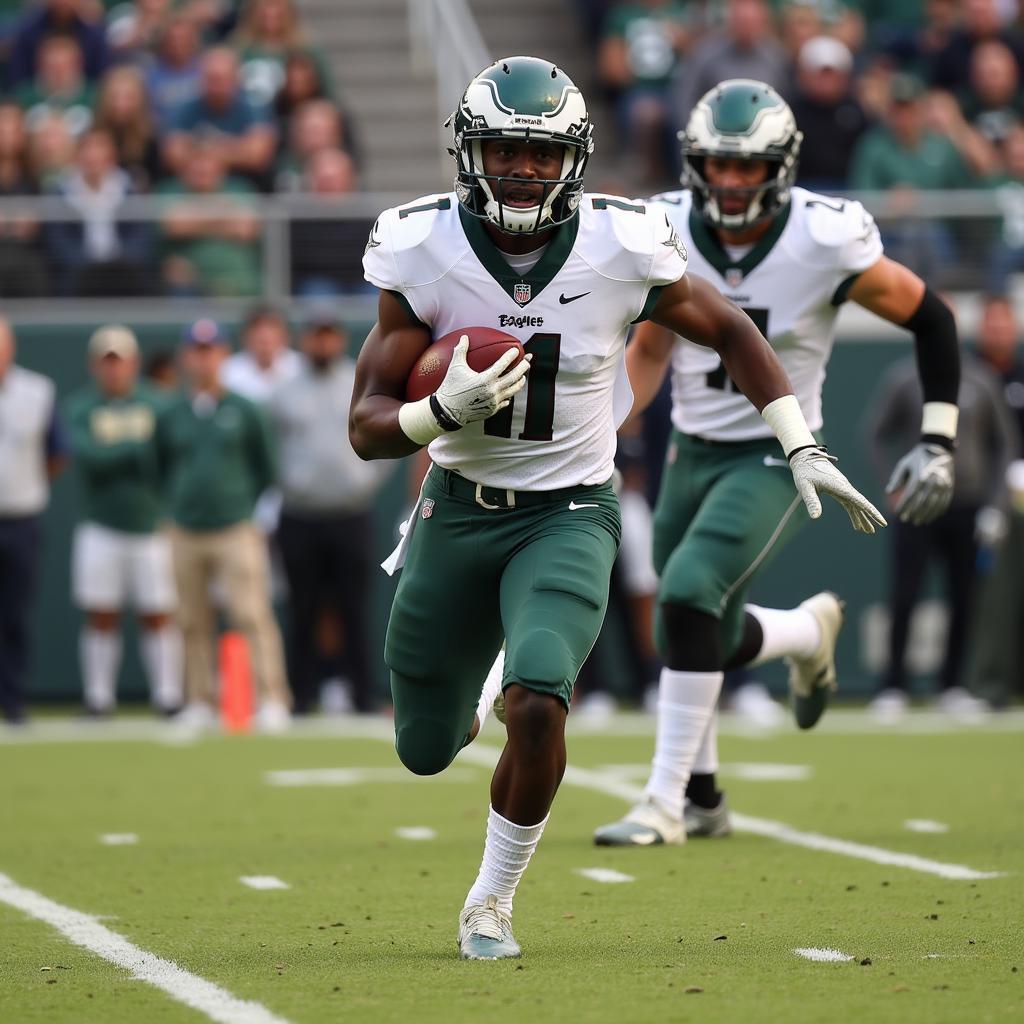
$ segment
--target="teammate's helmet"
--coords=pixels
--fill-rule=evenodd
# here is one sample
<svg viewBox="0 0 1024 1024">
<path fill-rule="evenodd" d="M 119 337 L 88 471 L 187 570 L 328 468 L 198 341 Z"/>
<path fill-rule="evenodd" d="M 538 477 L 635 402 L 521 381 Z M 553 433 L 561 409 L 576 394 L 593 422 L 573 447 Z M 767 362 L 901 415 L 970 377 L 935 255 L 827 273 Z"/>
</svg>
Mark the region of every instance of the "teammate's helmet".
<svg viewBox="0 0 1024 1024">
<path fill-rule="evenodd" d="M 593 149 L 593 129 L 582 94 L 567 75 L 548 61 L 526 55 L 497 60 L 473 79 L 447 123 L 453 128 L 453 148 L 449 150 L 459 166 L 454 186 L 460 203 L 468 212 L 481 219 L 489 220 L 508 233 L 533 233 L 566 222 L 575 215 L 582 197 L 584 168 Z M 484 141 L 501 137 L 558 143 L 564 146 L 562 172 L 559 178 L 539 180 L 544 187 L 539 204 L 531 207 L 508 207 L 503 200 L 504 184 L 515 179 L 484 174 L 482 155 Z"/>
<path fill-rule="evenodd" d="M 718 227 L 735 230 L 750 227 L 772 216 L 788 202 L 796 174 L 799 150 L 803 138 L 790 107 L 772 87 L 762 82 L 745 79 L 725 80 L 707 92 L 694 107 L 685 130 L 679 133 L 683 162 L 682 183 L 692 190 L 694 206 L 708 222 Z M 722 211 L 715 189 L 708 184 L 704 172 L 704 160 L 709 155 L 769 161 L 770 171 L 765 183 L 749 189 L 749 200 L 744 213 L 727 214 Z"/>
</svg>

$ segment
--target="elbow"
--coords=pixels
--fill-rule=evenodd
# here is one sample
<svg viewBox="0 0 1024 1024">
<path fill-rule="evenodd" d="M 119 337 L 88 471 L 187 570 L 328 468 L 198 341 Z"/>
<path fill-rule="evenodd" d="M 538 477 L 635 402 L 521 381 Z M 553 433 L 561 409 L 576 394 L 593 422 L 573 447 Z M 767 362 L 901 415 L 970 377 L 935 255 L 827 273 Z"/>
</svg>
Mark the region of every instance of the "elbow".
<svg viewBox="0 0 1024 1024">
<path fill-rule="evenodd" d="M 371 461 L 376 457 L 373 447 L 362 426 L 358 410 L 353 409 L 348 425 L 348 434 L 350 445 L 357 456 L 363 461 Z"/>
</svg>

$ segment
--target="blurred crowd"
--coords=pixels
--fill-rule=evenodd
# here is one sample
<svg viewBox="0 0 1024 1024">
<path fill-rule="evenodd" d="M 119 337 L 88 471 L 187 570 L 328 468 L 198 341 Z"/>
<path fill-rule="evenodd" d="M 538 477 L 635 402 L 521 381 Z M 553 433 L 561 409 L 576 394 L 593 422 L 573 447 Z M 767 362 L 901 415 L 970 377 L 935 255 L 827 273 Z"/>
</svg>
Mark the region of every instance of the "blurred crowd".
<svg viewBox="0 0 1024 1024">
<path fill-rule="evenodd" d="M 798 184 L 820 191 L 885 190 L 887 218 L 879 217 L 889 254 L 941 285 L 963 286 L 966 263 L 984 272 L 988 291 L 1003 292 L 1009 275 L 1024 268 L 1024 232 L 1020 231 L 1024 191 L 1024 9 L 1014 0 L 575 0 L 590 28 L 598 82 L 616 108 L 621 177 L 635 194 L 671 187 L 680 172 L 676 136 L 700 95 L 724 78 L 752 78 L 770 83 L 790 102 L 804 137 Z M 924 190 L 998 189 L 997 203 L 1006 215 L 1002 227 L 900 217 Z"/>
<path fill-rule="evenodd" d="M 38 219 L 9 205 L 0 218 L 0 293 L 3 297 L 148 295 L 197 296 L 254 296 L 260 292 L 261 229 L 257 212 L 261 193 L 343 196 L 357 188 L 359 157 L 353 129 L 321 54 L 308 37 L 294 0 L 0 0 L 0 197 L 53 196 L 68 217 Z M 316 265 L 296 268 L 295 290 L 301 294 L 336 294 L 343 286 Z M 138 194 L 159 197 L 157 220 L 126 217 L 126 200 Z"/>
</svg>

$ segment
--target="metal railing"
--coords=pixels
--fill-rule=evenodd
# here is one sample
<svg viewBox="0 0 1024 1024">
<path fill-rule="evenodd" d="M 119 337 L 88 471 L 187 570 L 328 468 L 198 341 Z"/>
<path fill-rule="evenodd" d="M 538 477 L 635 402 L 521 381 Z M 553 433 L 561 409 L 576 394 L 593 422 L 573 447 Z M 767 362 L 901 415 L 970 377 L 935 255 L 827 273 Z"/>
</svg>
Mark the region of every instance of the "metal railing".
<svg viewBox="0 0 1024 1024">
<path fill-rule="evenodd" d="M 86 217 L 59 197 L 0 198 L 0 295 L 5 313 L 15 318 L 51 322 L 80 320 L 86 315 L 131 311 L 144 321 L 180 317 L 185 301 L 232 316 L 258 297 L 289 308 L 313 297 L 335 299 L 340 314 L 360 317 L 372 312 L 374 293 L 362 279 L 361 259 L 368 230 L 381 210 L 416 198 L 404 193 L 361 193 L 335 199 L 303 195 L 244 196 L 132 196 L 117 208 L 112 223 L 118 231 L 129 225 L 145 224 L 146 248 L 126 274 L 117 259 L 110 260 L 111 279 L 90 271 L 77 282 L 74 254 L 65 250 L 69 236 L 85 252 Z M 1012 273 L 1024 272 L 1024 183 L 990 190 L 906 194 L 881 192 L 855 194 L 876 216 L 890 255 L 918 270 L 937 286 L 956 291 L 990 291 L 995 256 L 1009 254 Z M 191 293 L 174 287 L 165 273 L 169 256 L 188 258 L 188 246 L 169 237 L 167 219 L 177 204 L 184 204 L 192 221 L 210 224 L 212 239 L 230 218 L 247 218 L 254 226 L 228 255 L 245 251 L 256 279 L 245 294 L 236 294 L 200 279 Z M 33 264 L 41 267 L 45 285 L 28 295 L 17 277 Z M 35 237 L 26 242 L 16 225 L 28 222 Z M 146 289 L 138 286 L 139 271 L 146 281 Z"/>
<path fill-rule="evenodd" d="M 452 171 L 446 148 L 451 144 L 451 132 L 442 125 L 459 102 L 468 82 L 492 61 L 467 0 L 409 0 L 408 9 L 412 67 L 421 74 L 432 74 L 436 77 L 438 114 L 442 126 L 440 130 L 442 172 L 447 177 Z"/>
</svg>

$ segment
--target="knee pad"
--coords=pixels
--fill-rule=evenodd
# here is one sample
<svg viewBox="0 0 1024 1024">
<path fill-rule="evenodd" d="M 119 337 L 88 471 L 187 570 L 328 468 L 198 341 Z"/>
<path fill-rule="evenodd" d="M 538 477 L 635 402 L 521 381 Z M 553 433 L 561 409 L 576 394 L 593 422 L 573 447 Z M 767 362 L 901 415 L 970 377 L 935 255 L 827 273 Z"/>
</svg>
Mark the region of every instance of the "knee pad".
<svg viewBox="0 0 1024 1024">
<path fill-rule="evenodd" d="M 687 605 L 676 602 L 659 602 L 656 626 L 656 639 L 659 652 L 667 668 L 680 671 L 716 671 L 722 668 L 723 659 L 719 619 L 708 613 Z"/>
<path fill-rule="evenodd" d="M 536 628 L 524 633 L 517 641 L 515 648 L 506 652 L 506 673 L 514 679 L 556 686 L 567 679 L 574 679 L 578 666 L 566 641 L 560 634 L 548 629 Z"/>
<path fill-rule="evenodd" d="M 456 736 L 446 723 L 433 719 L 417 717 L 399 727 L 396 732 L 396 750 L 403 765 L 416 775 L 427 776 L 438 774 L 452 762 L 464 743 L 465 736 Z"/>
</svg>

